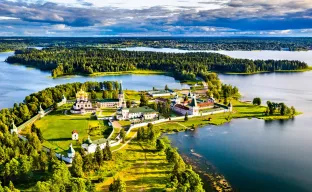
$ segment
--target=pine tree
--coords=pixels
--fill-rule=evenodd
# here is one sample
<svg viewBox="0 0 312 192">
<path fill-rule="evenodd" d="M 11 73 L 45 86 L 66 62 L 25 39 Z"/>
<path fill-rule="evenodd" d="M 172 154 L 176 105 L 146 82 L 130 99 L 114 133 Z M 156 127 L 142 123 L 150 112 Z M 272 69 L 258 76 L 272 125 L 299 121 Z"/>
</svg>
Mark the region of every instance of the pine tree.
<svg viewBox="0 0 312 192">
<path fill-rule="evenodd" d="M 82 177 L 83 175 L 83 161 L 81 155 L 78 153 L 76 153 L 73 160 L 72 166 L 71 170 L 72 168 L 72 173 L 74 177 Z"/>
<path fill-rule="evenodd" d="M 188 113 L 186 112 L 185 114 L 184 121 L 188 121 Z"/>
<path fill-rule="evenodd" d="M 103 159 L 103 153 L 99 146 L 98 145 L 94 154 L 95 161 L 96 161 L 99 166 L 102 165 L 104 157 Z"/>
<path fill-rule="evenodd" d="M 126 192 L 126 183 L 124 182 L 119 178 L 116 179 L 115 178 L 112 184 L 110 184 L 109 189 L 110 192 Z"/>
<path fill-rule="evenodd" d="M 106 142 L 106 146 L 105 146 L 103 155 L 103 159 L 109 161 L 107 160 L 112 160 L 112 153 L 110 147 L 108 139 Z"/>
</svg>

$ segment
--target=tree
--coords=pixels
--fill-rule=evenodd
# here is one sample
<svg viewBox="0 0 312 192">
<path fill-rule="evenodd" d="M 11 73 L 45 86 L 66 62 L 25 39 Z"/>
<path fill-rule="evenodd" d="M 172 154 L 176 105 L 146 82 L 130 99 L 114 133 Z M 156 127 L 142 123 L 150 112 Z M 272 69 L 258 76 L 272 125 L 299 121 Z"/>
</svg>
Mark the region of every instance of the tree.
<svg viewBox="0 0 312 192">
<path fill-rule="evenodd" d="M 253 99 L 253 105 L 257 105 L 260 106 L 261 104 L 261 98 L 257 97 Z"/>
<path fill-rule="evenodd" d="M 124 143 L 125 139 L 126 133 L 124 129 L 122 128 L 121 127 L 120 133 L 120 137 Z"/>
<path fill-rule="evenodd" d="M 95 161 L 96 161 L 99 166 L 102 165 L 104 157 L 103 158 L 103 153 L 99 146 L 98 147 L 97 145 L 96 150 L 94 154 Z"/>
<path fill-rule="evenodd" d="M 131 102 L 132 101 L 128 100 L 126 102 L 126 107 L 129 108 L 131 107 Z"/>
<path fill-rule="evenodd" d="M 293 116 L 296 115 L 296 110 L 292 105 L 291 107 L 291 111 Z"/>
<path fill-rule="evenodd" d="M 287 106 L 283 103 L 281 103 L 279 104 L 280 108 L 280 113 L 281 115 L 285 115 L 286 114 L 286 110 Z"/>
<path fill-rule="evenodd" d="M 104 149 L 103 150 L 103 159 L 107 161 L 110 160 L 112 160 L 112 153 L 110 147 L 108 139 L 106 142 L 106 145 Z"/>
<path fill-rule="evenodd" d="M 74 177 L 82 177 L 83 175 L 83 161 L 81 156 L 80 153 L 76 152 L 74 157 L 71 170 L 72 170 L 72 173 Z"/>
<path fill-rule="evenodd" d="M 145 95 L 146 94 L 142 94 L 140 100 L 140 107 L 145 106 L 148 104 L 148 101 Z"/>
<path fill-rule="evenodd" d="M 114 179 L 113 183 L 110 184 L 109 189 L 110 192 L 126 192 L 126 183 L 119 178 L 115 179 Z"/>
<path fill-rule="evenodd" d="M 184 121 L 188 121 L 188 113 L 186 112 L 185 114 Z"/>
<path fill-rule="evenodd" d="M 158 107 L 156 102 L 154 102 L 152 108 L 156 111 L 158 111 Z"/>
<path fill-rule="evenodd" d="M 93 90 L 91 90 L 91 99 L 97 99 L 97 96 L 95 91 Z"/>
<path fill-rule="evenodd" d="M 102 96 L 103 99 L 109 99 L 110 98 L 109 93 L 107 90 L 104 90 Z"/>
<path fill-rule="evenodd" d="M 165 85 L 165 90 L 169 90 L 168 85 Z"/>
<path fill-rule="evenodd" d="M 165 145 L 163 141 L 164 140 L 158 139 L 157 139 L 156 143 L 156 147 L 158 151 L 163 151 L 165 149 Z"/>
</svg>

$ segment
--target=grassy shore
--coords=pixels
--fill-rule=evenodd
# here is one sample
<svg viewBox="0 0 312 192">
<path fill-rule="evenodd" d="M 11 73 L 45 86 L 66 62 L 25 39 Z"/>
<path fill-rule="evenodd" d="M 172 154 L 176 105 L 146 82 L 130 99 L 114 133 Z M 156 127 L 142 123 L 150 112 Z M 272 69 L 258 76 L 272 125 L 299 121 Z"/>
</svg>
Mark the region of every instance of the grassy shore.
<svg viewBox="0 0 312 192">
<path fill-rule="evenodd" d="M 270 73 L 284 73 L 299 72 L 305 72 L 310 71 L 312 70 L 312 66 L 309 66 L 309 67 L 305 69 L 291 70 L 277 70 L 273 72 L 271 71 L 260 71 L 251 73 L 247 73 L 231 72 L 227 72 L 223 74 L 234 75 L 251 75 L 255 74 Z M 223 72 L 219 72 L 217 73 L 221 73 Z"/>
<path fill-rule="evenodd" d="M 112 72 L 99 72 L 88 75 L 91 76 L 100 76 L 115 75 L 132 74 L 143 75 L 160 74 L 172 75 L 171 74 L 170 72 L 159 71 L 149 70 L 134 70 L 132 71 L 128 71 Z"/>
</svg>

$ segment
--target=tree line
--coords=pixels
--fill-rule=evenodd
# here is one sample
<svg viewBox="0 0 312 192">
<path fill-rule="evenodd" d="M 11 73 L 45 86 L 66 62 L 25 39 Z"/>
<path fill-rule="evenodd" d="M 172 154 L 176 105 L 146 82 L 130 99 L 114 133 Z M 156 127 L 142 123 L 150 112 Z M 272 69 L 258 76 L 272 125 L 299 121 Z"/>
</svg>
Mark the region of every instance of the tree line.
<svg viewBox="0 0 312 192">
<path fill-rule="evenodd" d="M 262 60 L 236 59 L 222 54 L 201 52 L 179 53 L 146 52 L 132 51 L 123 51 L 111 49 L 104 49 L 83 47 L 85 48 L 47 48 L 42 50 L 32 49 L 18 50 L 15 55 L 7 58 L 7 63 L 18 63 L 35 67 L 44 70 L 48 70 L 52 71 L 52 76 L 55 77 L 64 75 L 81 74 L 91 74 L 97 72 L 111 72 L 128 71 L 141 69 L 168 71 L 172 72 L 175 78 L 182 80 L 194 80 L 199 75 L 208 71 L 228 72 L 247 73 L 253 73 L 263 71 L 273 72 L 280 70 L 296 70 L 309 68 L 307 64 L 299 61 L 277 60 Z"/>
</svg>

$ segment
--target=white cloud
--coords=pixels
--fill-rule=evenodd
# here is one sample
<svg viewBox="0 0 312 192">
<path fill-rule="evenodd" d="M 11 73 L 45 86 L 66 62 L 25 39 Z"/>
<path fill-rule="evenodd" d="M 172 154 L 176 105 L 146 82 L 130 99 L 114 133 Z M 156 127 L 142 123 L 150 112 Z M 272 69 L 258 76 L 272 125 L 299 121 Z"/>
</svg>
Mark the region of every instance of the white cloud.
<svg viewBox="0 0 312 192">
<path fill-rule="evenodd" d="M 4 16 L 0 16 L 0 20 L 17 20 L 20 18 L 10 17 Z"/>
<path fill-rule="evenodd" d="M 55 24 L 57 25 L 53 25 L 52 28 L 52 29 L 57 30 L 63 31 L 72 29 L 70 27 L 65 25 L 66 24 Z"/>
</svg>

